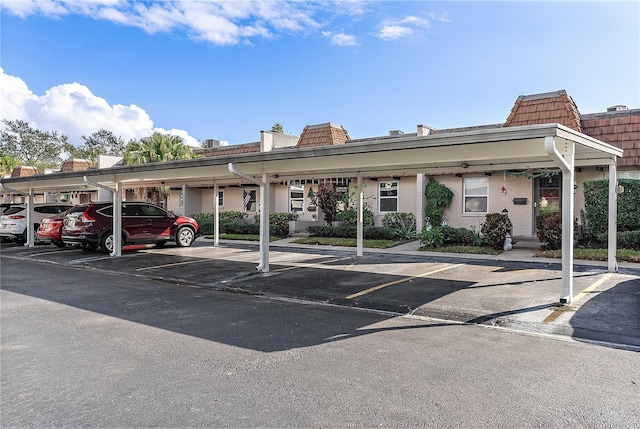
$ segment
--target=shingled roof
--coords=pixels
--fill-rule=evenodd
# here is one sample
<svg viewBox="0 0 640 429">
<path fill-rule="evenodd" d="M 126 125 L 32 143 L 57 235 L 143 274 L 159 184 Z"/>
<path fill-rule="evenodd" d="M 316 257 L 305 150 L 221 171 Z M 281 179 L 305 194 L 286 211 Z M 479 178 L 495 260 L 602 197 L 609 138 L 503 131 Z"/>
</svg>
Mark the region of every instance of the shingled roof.
<svg viewBox="0 0 640 429">
<path fill-rule="evenodd" d="M 576 105 L 571 97 L 563 90 L 553 92 L 522 96 L 518 97 L 514 106 L 503 127 L 509 127 L 539 124 L 558 123 L 577 131 L 582 132 L 579 112 Z"/>
<path fill-rule="evenodd" d="M 14 168 L 11 174 L 11 178 L 18 177 L 25 177 L 32 176 L 37 174 L 37 171 L 35 167 L 31 166 L 19 166 Z"/>
<path fill-rule="evenodd" d="M 583 133 L 624 150 L 623 157 L 618 160 L 617 166 L 640 166 L 640 109 L 635 109 L 631 110 L 616 110 L 600 113 L 581 115 L 582 123 Z"/>
<path fill-rule="evenodd" d="M 344 127 L 327 122 L 322 124 L 312 125 L 307 125 L 304 129 L 295 147 L 296 149 L 303 148 L 326 146 L 343 144 L 350 139 L 348 132 Z"/>
<path fill-rule="evenodd" d="M 629 166 L 640 167 L 640 109 L 630 110 L 623 106 L 616 106 L 606 112 L 581 115 L 574 101 L 564 90 L 553 92 L 521 96 L 516 101 L 509 116 L 503 126 L 507 127 L 538 124 L 558 123 L 624 150 L 623 157 L 617 160 L 618 167 Z"/>
<path fill-rule="evenodd" d="M 61 172 L 78 171 L 82 171 L 90 169 L 91 165 L 90 161 L 83 159 L 71 159 L 64 161 L 60 169 Z"/>
<path fill-rule="evenodd" d="M 205 157 L 210 157 L 241 154 L 247 153 L 260 152 L 260 142 L 253 142 L 255 143 L 238 144 L 236 145 L 220 146 L 212 148 L 204 148 L 196 150 L 196 153 Z"/>
</svg>

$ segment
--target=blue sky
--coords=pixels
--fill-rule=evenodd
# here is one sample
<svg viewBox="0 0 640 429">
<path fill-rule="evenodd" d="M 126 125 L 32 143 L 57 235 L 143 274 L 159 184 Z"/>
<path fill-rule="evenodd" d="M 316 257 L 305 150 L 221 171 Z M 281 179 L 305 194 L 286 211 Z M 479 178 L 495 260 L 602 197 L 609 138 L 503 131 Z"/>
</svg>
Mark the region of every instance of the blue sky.
<svg viewBox="0 0 640 429">
<path fill-rule="evenodd" d="M 414 132 L 418 123 L 443 128 L 504 122 L 518 96 L 565 89 L 583 113 L 600 112 L 617 103 L 640 109 L 640 2 L 519 2 L 337 1 L 131 2 L 114 0 L 92 1 L 1 1 L 0 116 L 5 119 L 22 119 L 43 130 L 52 129 L 68 135 L 72 143 L 81 144 L 80 137 L 104 127 L 127 139 L 144 137 L 154 131 L 172 131 L 192 143 L 213 137 L 233 144 L 257 141 L 261 132 L 280 122 L 288 133 L 300 135 L 305 125 L 327 122 L 343 125 L 354 139 L 386 134 L 391 130 Z"/>
</svg>

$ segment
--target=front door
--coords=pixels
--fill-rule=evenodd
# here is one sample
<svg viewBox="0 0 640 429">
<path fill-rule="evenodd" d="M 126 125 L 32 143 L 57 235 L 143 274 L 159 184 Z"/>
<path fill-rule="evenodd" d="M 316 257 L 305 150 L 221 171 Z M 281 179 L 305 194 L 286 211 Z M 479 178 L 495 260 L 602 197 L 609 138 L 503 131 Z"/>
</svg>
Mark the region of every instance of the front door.
<svg viewBox="0 0 640 429">
<path fill-rule="evenodd" d="M 539 214 L 551 212 L 561 212 L 561 192 L 562 174 L 560 173 L 547 177 L 539 177 L 534 180 L 534 223 L 533 228 L 536 232 L 536 220 Z"/>
</svg>

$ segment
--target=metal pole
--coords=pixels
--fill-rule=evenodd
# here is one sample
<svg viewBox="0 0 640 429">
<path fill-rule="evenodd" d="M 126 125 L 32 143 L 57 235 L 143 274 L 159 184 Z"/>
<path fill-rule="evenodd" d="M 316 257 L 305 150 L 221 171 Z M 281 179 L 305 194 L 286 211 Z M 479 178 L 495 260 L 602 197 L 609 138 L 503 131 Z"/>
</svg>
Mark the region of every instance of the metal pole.
<svg viewBox="0 0 640 429">
<path fill-rule="evenodd" d="M 360 175 L 357 178 L 358 210 L 357 223 L 357 256 L 363 256 L 363 209 L 364 211 L 363 179 Z"/>
<path fill-rule="evenodd" d="M 617 245 L 617 198 L 618 186 L 616 162 L 616 158 L 609 161 L 609 181 L 608 204 L 608 272 L 617 272 L 618 270 L 616 255 Z"/>
</svg>

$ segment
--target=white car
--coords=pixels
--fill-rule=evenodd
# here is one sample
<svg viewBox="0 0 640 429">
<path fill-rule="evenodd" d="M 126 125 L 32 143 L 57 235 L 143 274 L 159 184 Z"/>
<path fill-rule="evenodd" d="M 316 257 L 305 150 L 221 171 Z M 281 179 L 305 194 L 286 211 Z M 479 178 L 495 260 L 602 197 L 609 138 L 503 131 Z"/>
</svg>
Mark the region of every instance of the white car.
<svg viewBox="0 0 640 429">
<path fill-rule="evenodd" d="M 4 211 L 0 217 L 0 238 L 22 243 L 27 242 L 27 213 L 25 204 L 13 205 Z M 42 203 L 38 204 L 34 204 L 33 210 L 34 236 L 41 220 L 56 215 L 65 211 L 72 207 L 72 204 L 58 203 Z"/>
</svg>

